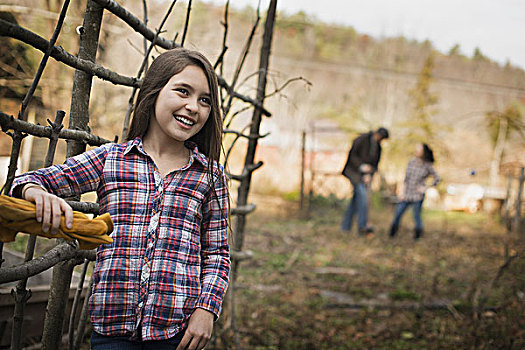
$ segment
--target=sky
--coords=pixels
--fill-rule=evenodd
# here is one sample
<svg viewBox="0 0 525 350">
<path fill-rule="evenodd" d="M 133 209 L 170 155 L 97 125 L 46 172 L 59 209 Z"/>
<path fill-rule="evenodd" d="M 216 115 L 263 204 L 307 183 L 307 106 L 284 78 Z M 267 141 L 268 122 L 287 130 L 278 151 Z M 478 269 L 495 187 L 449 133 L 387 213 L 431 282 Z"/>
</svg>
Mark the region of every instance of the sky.
<svg viewBox="0 0 525 350">
<path fill-rule="evenodd" d="M 404 36 L 409 39 L 430 40 L 439 51 L 446 53 L 457 43 L 462 53 L 470 57 L 478 46 L 483 54 L 502 64 L 507 62 L 525 69 L 525 40 L 521 39 L 525 32 L 525 0 L 356 0 L 278 0 L 278 10 L 288 14 L 302 11 L 324 22 L 349 25 L 353 26 L 358 32 L 376 37 Z M 230 0 L 231 6 L 241 8 L 247 5 L 257 6 L 258 0 Z M 270 0 L 261 0 L 261 7 L 266 9 Z M 218 4 L 224 4 L 226 0 L 205 0 Z"/>
</svg>

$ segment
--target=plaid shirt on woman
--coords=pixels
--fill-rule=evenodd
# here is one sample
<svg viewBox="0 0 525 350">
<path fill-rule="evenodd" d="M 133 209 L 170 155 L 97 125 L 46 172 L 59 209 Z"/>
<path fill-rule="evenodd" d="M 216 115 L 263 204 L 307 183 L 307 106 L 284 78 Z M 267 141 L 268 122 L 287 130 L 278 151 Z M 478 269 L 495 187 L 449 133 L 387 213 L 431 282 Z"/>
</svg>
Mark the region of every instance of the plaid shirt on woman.
<svg viewBox="0 0 525 350">
<path fill-rule="evenodd" d="M 434 186 L 438 184 L 440 180 L 432 165 L 432 163 L 423 161 L 419 158 L 412 158 L 408 164 L 404 181 L 404 192 L 403 201 L 416 202 L 422 200 L 424 197 L 424 192 L 420 189 L 425 186 L 425 181 L 428 176 L 432 175 L 434 179 L 432 186 Z"/>
<path fill-rule="evenodd" d="M 38 170 L 16 177 L 13 188 L 29 182 L 40 184 L 50 192 L 62 197 L 68 197 L 91 191 L 97 191 L 101 213 L 109 212 L 116 226 L 111 236 L 114 243 L 99 246 L 94 271 L 93 292 L 90 299 L 90 310 L 94 331 L 104 335 L 127 335 L 144 340 L 157 340 L 171 338 L 185 327 L 189 317 L 195 308 L 202 308 L 213 313 L 218 317 L 228 280 L 230 266 L 229 249 L 227 241 L 227 217 L 228 193 L 222 165 L 214 166 L 213 175 L 215 194 L 211 187 L 207 171 L 208 159 L 193 144 L 189 164 L 162 178 L 153 161 L 145 152 L 140 137 L 123 144 L 107 144 L 66 160 L 64 164 Z"/>
</svg>

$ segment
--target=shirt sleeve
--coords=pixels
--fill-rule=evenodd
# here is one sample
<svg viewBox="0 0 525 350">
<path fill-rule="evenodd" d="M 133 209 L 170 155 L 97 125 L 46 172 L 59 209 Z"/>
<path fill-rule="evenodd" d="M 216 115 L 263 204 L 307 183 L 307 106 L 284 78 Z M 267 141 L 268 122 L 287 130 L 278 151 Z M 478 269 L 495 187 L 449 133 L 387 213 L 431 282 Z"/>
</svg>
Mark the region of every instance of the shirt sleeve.
<svg viewBox="0 0 525 350">
<path fill-rule="evenodd" d="M 440 181 L 441 180 L 439 176 L 436 172 L 432 165 L 429 165 L 429 175 L 431 175 L 432 176 L 434 180 L 432 184 L 432 186 L 436 186 Z"/>
<path fill-rule="evenodd" d="M 34 183 L 40 185 L 49 192 L 61 197 L 70 197 L 96 190 L 100 180 L 107 152 L 108 146 L 103 144 L 103 146 L 90 150 L 74 157 L 69 158 L 62 164 L 55 165 L 33 171 L 17 176 L 14 180 L 10 193 L 12 195 L 20 197 L 20 191 L 23 185 L 30 183 Z"/>
<path fill-rule="evenodd" d="M 408 163 L 405 175 L 404 182 L 406 184 L 410 181 L 413 170 L 413 166 L 414 160 L 415 159 L 411 158 Z"/>
<path fill-rule="evenodd" d="M 211 189 L 210 194 L 203 205 L 203 219 L 201 239 L 201 284 L 202 282 L 201 294 L 196 303 L 196 307 L 204 309 L 213 313 L 217 319 L 220 313 L 223 299 L 228 285 L 230 266 L 230 256 L 227 236 L 228 226 L 228 194 L 227 181 L 224 173 L 224 169 L 219 165 L 214 173 L 214 186 L 215 190 Z"/>
</svg>

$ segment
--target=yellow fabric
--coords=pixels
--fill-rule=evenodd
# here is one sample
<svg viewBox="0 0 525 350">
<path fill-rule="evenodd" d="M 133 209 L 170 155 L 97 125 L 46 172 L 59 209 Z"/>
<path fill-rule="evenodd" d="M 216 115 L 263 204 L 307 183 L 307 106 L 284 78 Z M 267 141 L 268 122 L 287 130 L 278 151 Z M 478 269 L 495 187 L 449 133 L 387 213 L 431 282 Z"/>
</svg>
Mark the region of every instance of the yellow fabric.
<svg viewBox="0 0 525 350">
<path fill-rule="evenodd" d="M 69 241 L 77 239 L 79 243 L 79 249 L 89 250 L 97 247 L 102 244 L 112 243 L 112 238 L 108 236 L 113 230 L 113 223 L 110 215 L 106 213 L 93 219 L 80 212 L 74 211 L 74 216 L 72 228 L 68 229 L 65 223 L 65 216 L 62 214 L 60 225 L 58 232 L 54 235 L 49 232 L 42 232 L 42 223 L 36 222 L 36 207 L 34 203 L 21 199 L 14 198 L 0 194 L 0 241 L 5 242 L 15 241 L 15 237 L 18 232 L 23 232 L 49 238 L 63 238 Z"/>
</svg>

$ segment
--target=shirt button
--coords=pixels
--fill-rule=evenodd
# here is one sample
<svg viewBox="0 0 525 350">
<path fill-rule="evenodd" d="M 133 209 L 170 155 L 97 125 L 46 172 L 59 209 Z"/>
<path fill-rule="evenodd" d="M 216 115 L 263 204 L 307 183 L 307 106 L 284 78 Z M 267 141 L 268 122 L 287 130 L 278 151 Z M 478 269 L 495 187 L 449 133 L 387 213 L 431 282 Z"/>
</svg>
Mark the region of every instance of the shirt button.
<svg viewBox="0 0 525 350">
<path fill-rule="evenodd" d="M 141 300 L 138 305 L 141 309 L 143 305 L 143 303 Z"/>
</svg>

